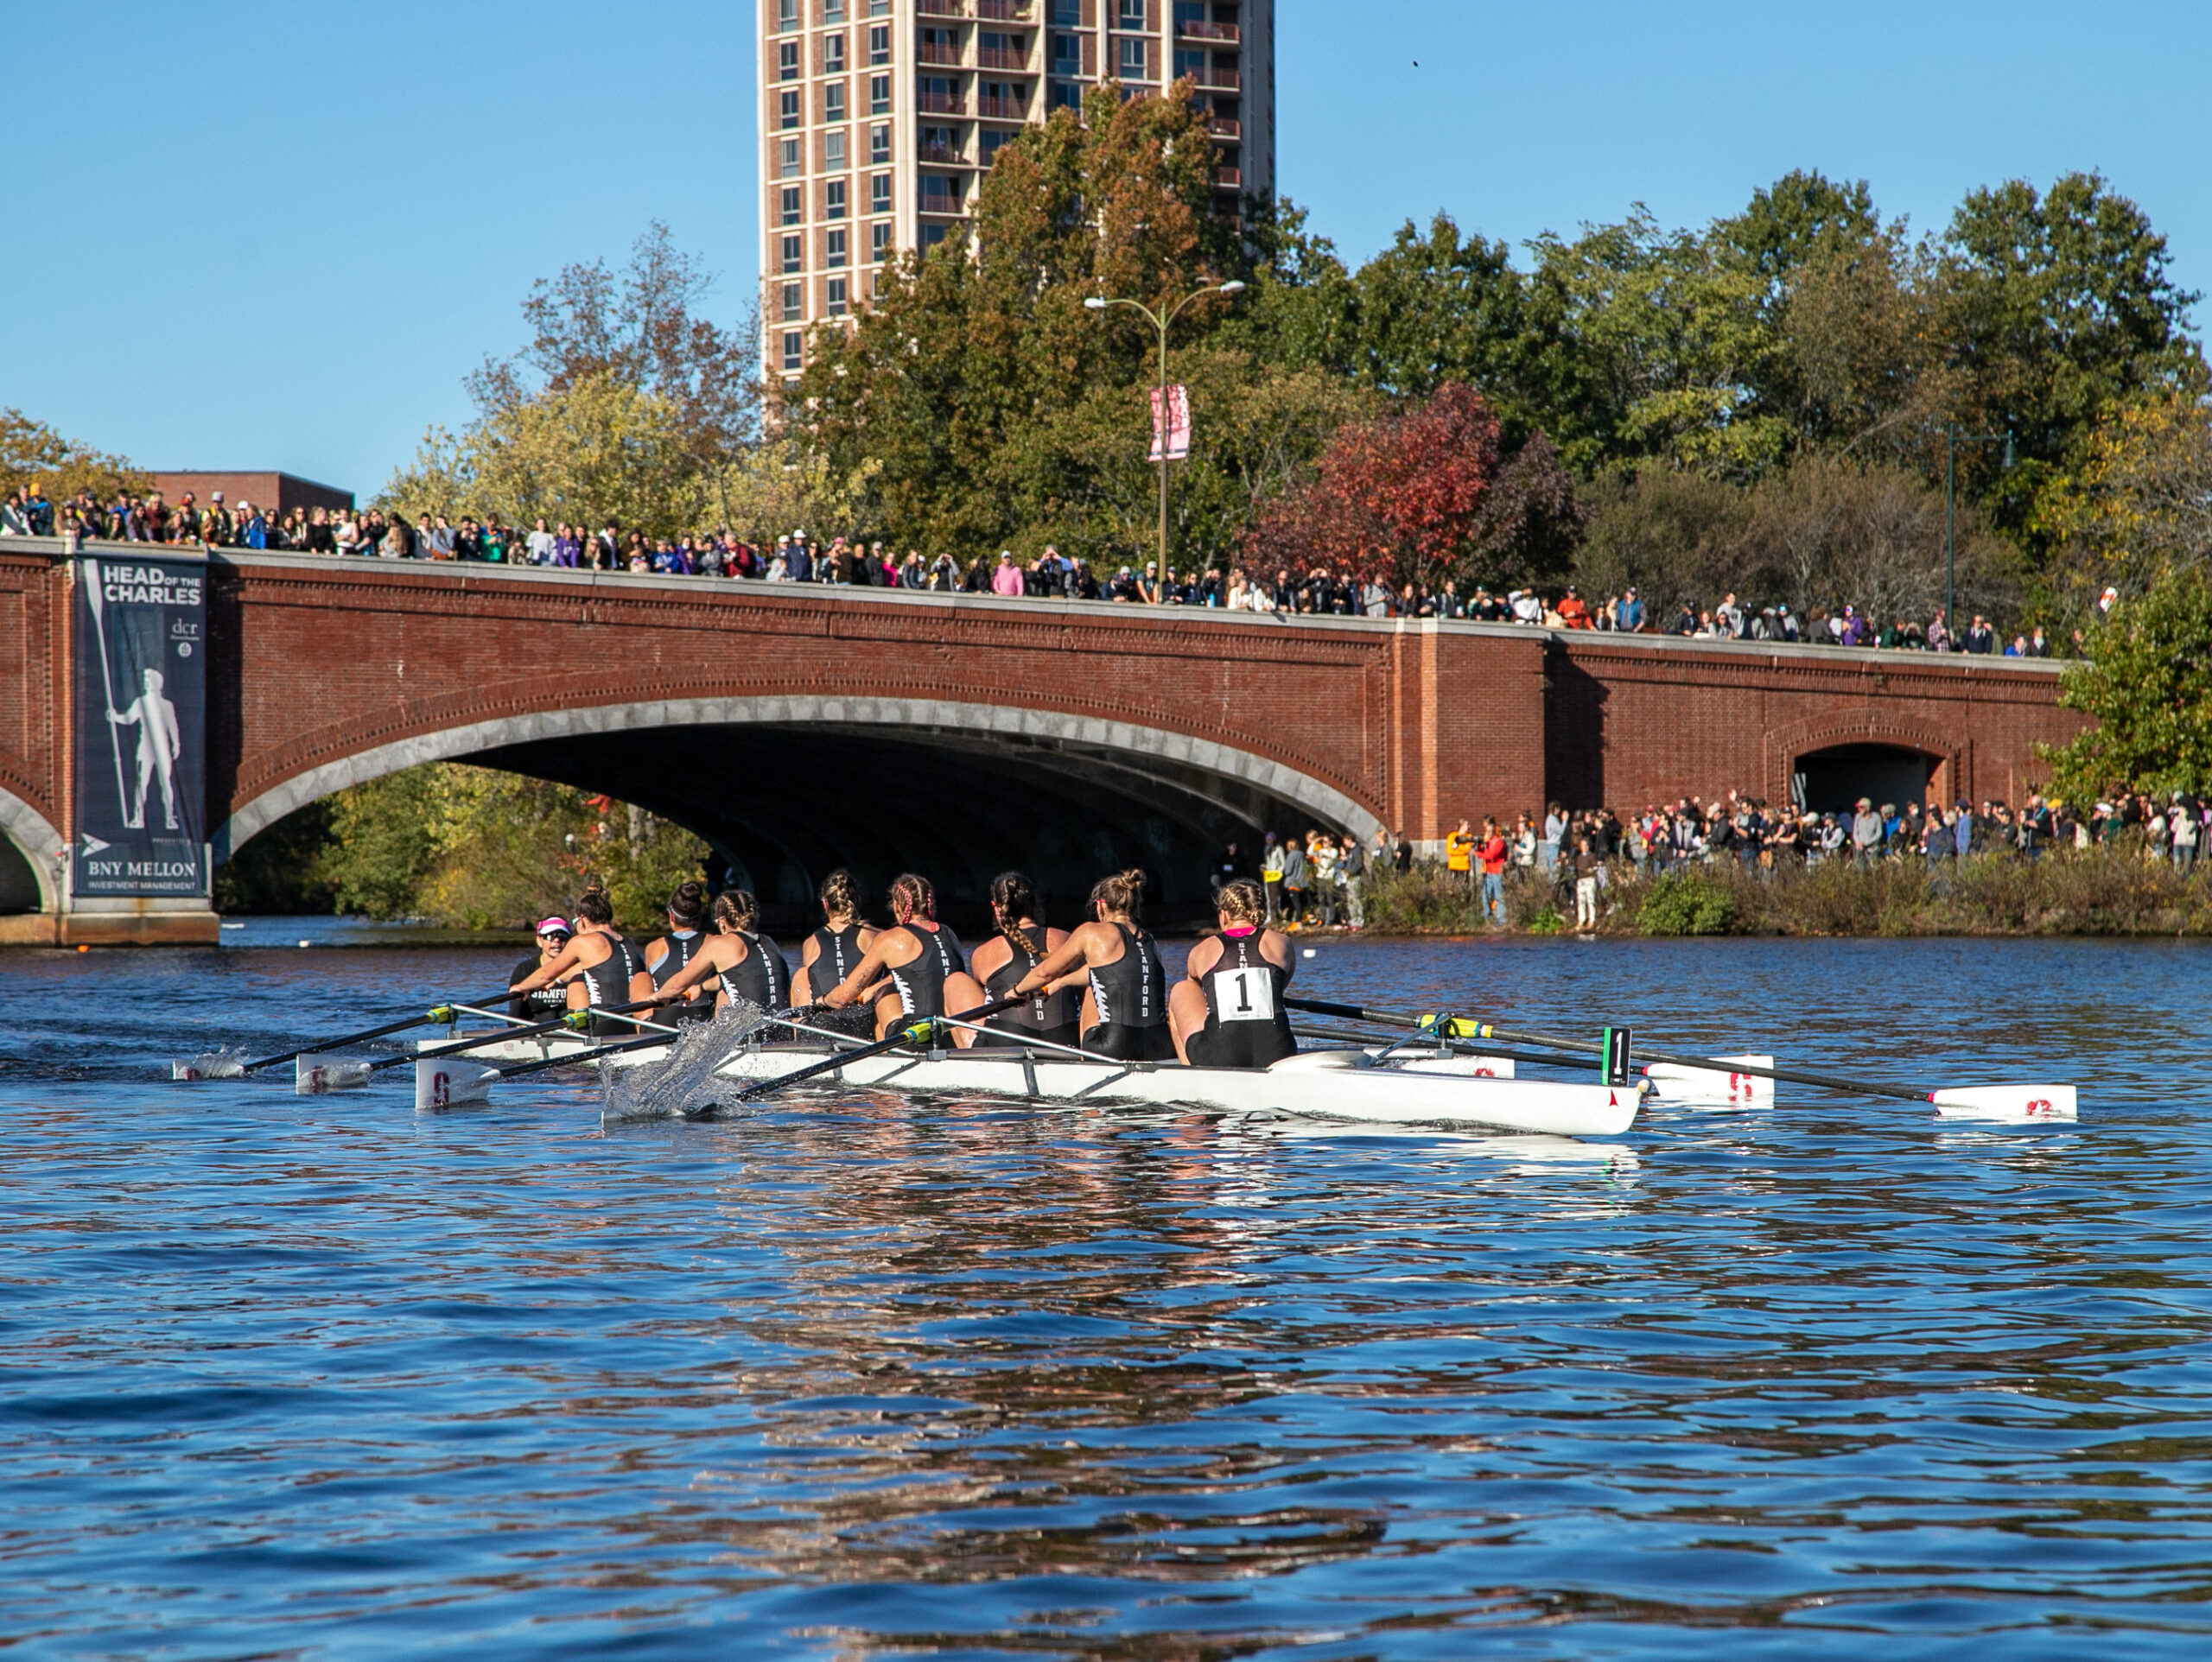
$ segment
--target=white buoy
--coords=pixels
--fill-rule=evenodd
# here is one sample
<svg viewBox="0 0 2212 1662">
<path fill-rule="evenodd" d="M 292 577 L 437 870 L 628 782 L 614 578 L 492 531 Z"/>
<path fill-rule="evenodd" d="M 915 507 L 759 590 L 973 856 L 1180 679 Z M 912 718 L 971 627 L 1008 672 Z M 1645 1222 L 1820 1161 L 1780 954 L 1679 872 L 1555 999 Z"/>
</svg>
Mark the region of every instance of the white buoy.
<svg viewBox="0 0 2212 1662">
<path fill-rule="evenodd" d="M 298 942 L 298 946 L 302 948 L 306 948 L 309 947 L 310 943 L 309 940 L 303 938 Z"/>
</svg>

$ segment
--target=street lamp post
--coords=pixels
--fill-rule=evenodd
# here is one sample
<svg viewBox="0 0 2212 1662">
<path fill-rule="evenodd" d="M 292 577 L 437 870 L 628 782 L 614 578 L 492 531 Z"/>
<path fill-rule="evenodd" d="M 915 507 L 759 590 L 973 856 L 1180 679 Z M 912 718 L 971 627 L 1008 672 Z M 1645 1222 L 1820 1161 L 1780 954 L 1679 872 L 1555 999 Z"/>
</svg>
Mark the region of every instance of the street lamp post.
<svg viewBox="0 0 2212 1662">
<path fill-rule="evenodd" d="M 2009 430 L 2001 434 L 1973 434 L 1963 431 L 1955 422 L 1942 424 L 1946 442 L 1946 591 L 1944 614 L 1946 630 L 1955 638 L 1957 635 L 1955 611 L 1955 449 L 1958 443 L 2002 443 L 2005 447 L 2002 466 L 2008 472 L 2016 465 L 2016 455 L 2013 434 Z"/>
<path fill-rule="evenodd" d="M 1160 580 L 1164 582 L 1168 569 L 1167 549 L 1169 516 L 1168 464 L 1166 418 L 1168 404 L 1168 339 L 1173 321 L 1187 304 L 1207 295 L 1236 295 L 1246 289 L 1244 282 L 1234 280 L 1217 285 L 1211 285 L 1187 294 L 1163 314 L 1141 301 L 1130 299 L 1091 297 L 1084 301 L 1088 309 L 1103 313 L 1112 306 L 1124 306 L 1138 311 L 1154 325 L 1159 335 L 1159 512 L 1157 565 Z"/>
</svg>

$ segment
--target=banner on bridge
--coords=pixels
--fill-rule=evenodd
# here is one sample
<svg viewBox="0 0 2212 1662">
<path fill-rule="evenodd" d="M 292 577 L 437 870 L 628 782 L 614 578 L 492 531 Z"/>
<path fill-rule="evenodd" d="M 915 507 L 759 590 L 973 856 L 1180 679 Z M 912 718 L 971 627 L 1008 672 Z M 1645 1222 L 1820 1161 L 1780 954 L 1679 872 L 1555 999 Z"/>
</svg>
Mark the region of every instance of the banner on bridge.
<svg viewBox="0 0 2212 1662">
<path fill-rule="evenodd" d="M 74 835 L 71 847 L 72 892 L 78 897 L 207 897 L 211 876 L 205 824 L 206 716 L 205 560 L 163 552 L 158 556 L 81 556 L 77 562 L 73 622 Z"/>
</svg>

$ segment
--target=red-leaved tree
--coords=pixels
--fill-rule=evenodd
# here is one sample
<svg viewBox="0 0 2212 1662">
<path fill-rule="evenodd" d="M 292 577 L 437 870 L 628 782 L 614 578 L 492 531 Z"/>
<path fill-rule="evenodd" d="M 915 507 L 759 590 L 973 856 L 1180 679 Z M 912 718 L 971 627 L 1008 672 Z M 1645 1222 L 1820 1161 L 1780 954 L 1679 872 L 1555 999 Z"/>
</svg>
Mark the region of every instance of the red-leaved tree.
<svg viewBox="0 0 2212 1662">
<path fill-rule="evenodd" d="M 1345 569 L 1391 582 L 1440 583 L 1448 577 L 1503 584 L 1563 569 L 1580 523 L 1570 477 L 1542 434 L 1535 435 L 1510 458 L 1502 456 L 1499 421 L 1471 385 L 1445 383 L 1427 402 L 1402 413 L 1344 427 L 1321 457 L 1314 479 L 1285 494 L 1266 510 L 1247 539 L 1248 555 L 1259 565 Z"/>
</svg>

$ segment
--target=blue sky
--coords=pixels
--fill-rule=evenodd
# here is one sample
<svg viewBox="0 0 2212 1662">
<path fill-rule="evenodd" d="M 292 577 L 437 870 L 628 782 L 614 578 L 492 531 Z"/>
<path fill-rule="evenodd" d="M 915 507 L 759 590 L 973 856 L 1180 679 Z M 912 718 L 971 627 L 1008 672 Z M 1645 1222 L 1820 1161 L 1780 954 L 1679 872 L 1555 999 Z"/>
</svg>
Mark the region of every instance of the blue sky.
<svg viewBox="0 0 2212 1662">
<path fill-rule="evenodd" d="M 461 378 L 481 357 L 519 344 L 518 302 L 533 280 L 574 259 L 620 258 L 655 217 L 721 276 L 716 301 L 733 316 L 749 298 L 755 267 L 751 0 L 303 2 L 7 0 L 10 84 L 0 172 L 10 212 L 0 270 L 0 401 L 148 466 L 280 468 L 370 494 L 430 424 L 466 421 Z M 1975 185 L 2099 168 L 2168 235 L 2183 285 L 2212 290 L 2212 147 L 2199 79 L 2212 58 L 2212 3 L 2046 3 L 1493 4 L 1487 0 L 1278 0 L 1279 171 L 1283 189 L 1354 260 L 1384 244 L 1399 223 L 1447 209 L 1465 225 L 1516 242 L 1648 205 L 1665 224 L 1701 224 L 1794 166 L 1870 181 L 1884 212 L 1931 228 Z"/>
</svg>

